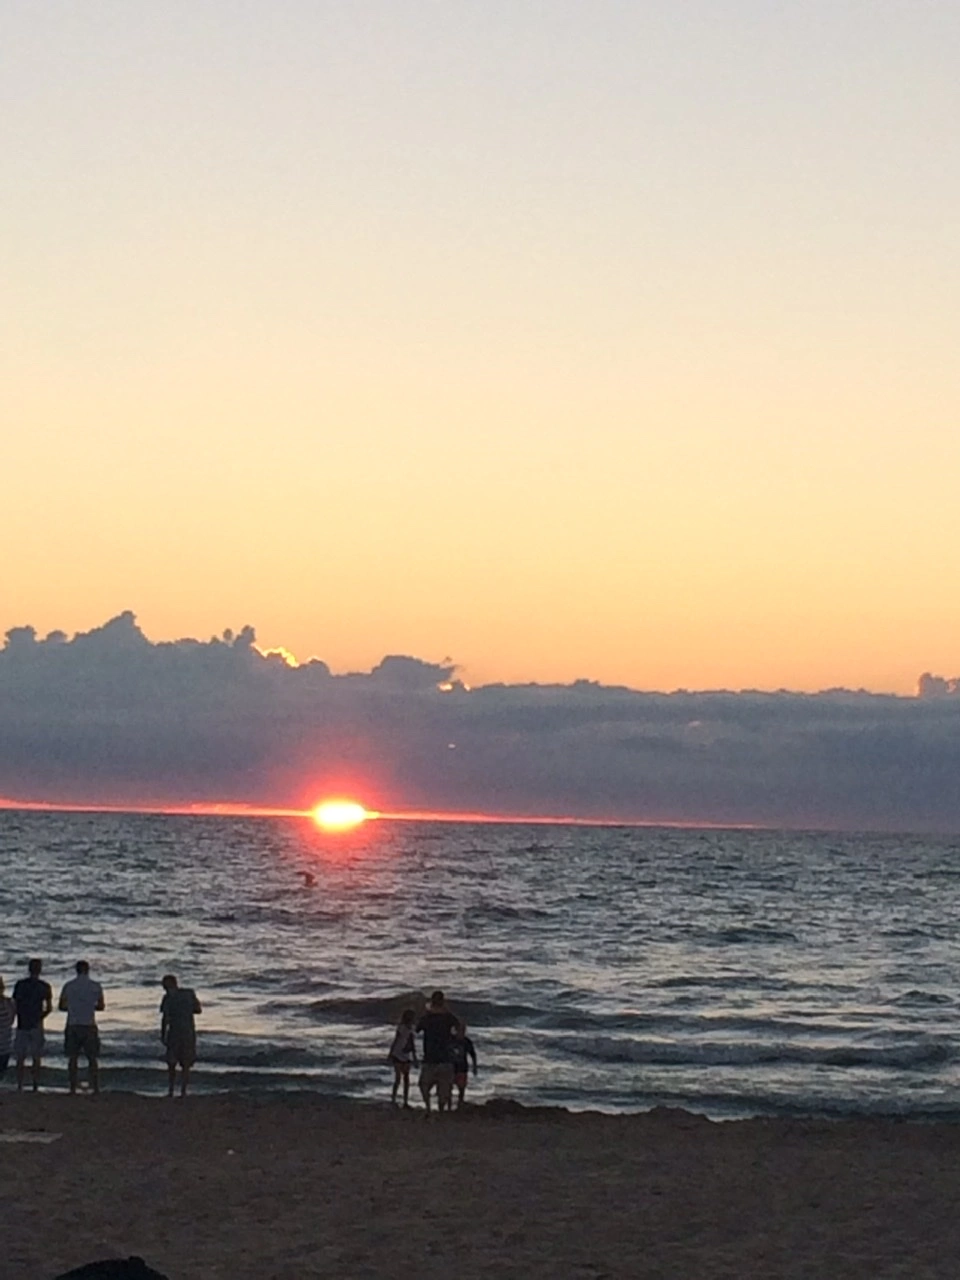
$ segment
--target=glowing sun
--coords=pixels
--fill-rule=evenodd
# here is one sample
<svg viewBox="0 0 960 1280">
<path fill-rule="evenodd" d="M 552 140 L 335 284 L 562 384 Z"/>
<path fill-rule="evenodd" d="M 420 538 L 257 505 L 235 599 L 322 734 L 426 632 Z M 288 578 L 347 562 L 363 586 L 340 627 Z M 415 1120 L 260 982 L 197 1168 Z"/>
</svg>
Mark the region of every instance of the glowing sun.
<svg viewBox="0 0 960 1280">
<path fill-rule="evenodd" d="M 353 801 L 339 799 L 323 801 L 313 809 L 313 819 L 325 831 L 344 831 L 356 827 L 365 821 L 370 815 L 363 805 Z"/>
</svg>

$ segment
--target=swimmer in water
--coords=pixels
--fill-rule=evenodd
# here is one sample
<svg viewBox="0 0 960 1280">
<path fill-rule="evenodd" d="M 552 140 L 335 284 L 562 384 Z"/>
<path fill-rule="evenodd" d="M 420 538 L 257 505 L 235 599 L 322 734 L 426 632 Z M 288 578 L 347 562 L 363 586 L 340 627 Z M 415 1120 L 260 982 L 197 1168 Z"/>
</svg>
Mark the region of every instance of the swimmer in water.
<svg viewBox="0 0 960 1280">
<path fill-rule="evenodd" d="M 299 873 L 303 878 L 305 888 L 311 888 L 315 886 L 316 881 L 315 874 L 305 870 Z"/>
</svg>

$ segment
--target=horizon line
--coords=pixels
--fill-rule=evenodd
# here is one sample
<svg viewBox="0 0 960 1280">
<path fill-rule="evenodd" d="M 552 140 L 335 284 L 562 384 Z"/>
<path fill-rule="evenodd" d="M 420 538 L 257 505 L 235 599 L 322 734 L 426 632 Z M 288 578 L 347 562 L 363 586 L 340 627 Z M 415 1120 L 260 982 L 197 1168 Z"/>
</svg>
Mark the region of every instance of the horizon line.
<svg viewBox="0 0 960 1280">
<path fill-rule="evenodd" d="M 907 827 L 815 822 L 768 821 L 617 817 L 587 817 L 576 815 L 535 815 L 486 813 L 474 811 L 407 810 L 391 811 L 363 808 L 367 816 L 358 826 L 377 821 L 465 824 L 552 826 L 710 831 L 781 832 L 835 834 L 863 834 L 887 836 L 957 836 L 960 828 L 911 826 Z M 245 804 L 230 802 L 199 802 L 194 804 L 65 802 L 14 799 L 8 796 L 0 796 L 0 812 L 33 812 L 240 818 L 291 818 L 312 820 L 321 799 L 307 808 Z M 346 833 L 327 831 L 327 835 L 337 838 Z"/>
<path fill-rule="evenodd" d="M 575 815 L 527 815 L 486 813 L 475 811 L 401 810 L 392 811 L 369 809 L 365 807 L 365 822 L 376 821 L 510 825 L 553 825 L 603 827 L 661 827 L 698 830 L 773 830 L 777 827 L 753 822 L 696 820 L 586 817 Z M 313 819 L 316 806 L 301 808 L 222 802 L 198 802 L 193 804 L 66 802 L 23 800 L 0 795 L 0 811 L 126 814 L 134 815 Z"/>
</svg>

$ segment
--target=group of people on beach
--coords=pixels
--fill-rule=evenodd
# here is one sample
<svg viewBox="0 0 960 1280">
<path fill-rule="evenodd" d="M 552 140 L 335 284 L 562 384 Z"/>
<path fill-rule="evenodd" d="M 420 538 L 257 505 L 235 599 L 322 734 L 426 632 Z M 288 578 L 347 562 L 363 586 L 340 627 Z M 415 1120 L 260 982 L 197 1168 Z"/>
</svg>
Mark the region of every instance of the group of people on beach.
<svg viewBox="0 0 960 1280">
<path fill-rule="evenodd" d="M 427 1112 L 431 1112 L 434 1093 L 439 1112 L 451 1110 L 456 1087 L 458 1108 L 463 1106 L 470 1067 L 477 1075 L 477 1054 L 464 1022 L 448 1008 L 443 990 L 435 990 L 419 1018 L 411 1007 L 403 1011 L 387 1056 L 394 1073 L 391 1102 L 409 1108 L 410 1068 L 420 1066 L 419 1086 Z M 5 1074 L 13 1052 L 18 1092 L 24 1089 L 29 1059 L 33 1092 L 39 1090 L 46 1043 L 44 1022 L 54 1009 L 52 986 L 42 978 L 42 959 L 34 958 L 28 961 L 27 976 L 17 981 L 9 997 L 0 977 L 0 1080 Z M 75 966 L 75 976 L 63 985 L 56 1008 L 66 1013 L 64 1045 L 71 1094 L 78 1093 L 81 1055 L 87 1060 L 89 1091 L 99 1093 L 99 1063 L 101 1047 L 96 1015 L 106 1009 L 103 986 L 91 977 L 89 962 L 80 959 Z M 160 1031 L 168 1072 L 168 1095 L 174 1096 L 178 1069 L 180 1073 L 180 1095 L 185 1097 L 197 1053 L 196 1016 L 203 1011 L 194 989 L 181 987 L 175 974 L 162 977 L 163 996 L 160 1006 Z M 417 1052 L 417 1036 L 422 1034 L 422 1055 Z"/>
<path fill-rule="evenodd" d="M 42 960 L 36 957 L 28 961 L 28 975 L 16 982 L 11 996 L 6 996 L 4 981 L 0 977 L 0 1079 L 6 1072 L 13 1048 L 18 1092 L 23 1090 L 28 1058 L 31 1062 L 32 1089 L 39 1090 L 45 1044 L 44 1022 L 53 1010 L 53 991 L 42 977 Z M 79 1058 L 86 1057 L 90 1091 L 99 1093 L 99 1061 L 101 1050 L 96 1014 L 106 1009 L 103 987 L 90 976 L 88 961 L 78 960 L 75 966 L 75 976 L 62 987 L 57 1008 L 66 1013 L 63 1050 L 67 1058 L 70 1094 L 77 1093 L 79 1081 Z M 181 987 L 176 976 L 168 973 L 161 980 L 164 993 L 160 1006 L 160 1033 L 168 1070 L 168 1093 L 174 1095 L 178 1067 L 180 1071 L 180 1095 L 186 1095 L 191 1069 L 196 1060 L 196 1015 L 203 1011 L 193 989 Z"/>
<path fill-rule="evenodd" d="M 477 1057 L 473 1043 L 466 1033 L 466 1024 L 447 1007 L 444 991 L 434 990 L 428 1004 L 418 1019 L 413 1009 L 409 1008 L 402 1013 L 388 1056 L 394 1072 L 391 1100 L 396 1105 L 398 1093 L 402 1087 L 403 1107 L 409 1107 L 409 1087 L 411 1066 L 420 1066 L 419 1086 L 427 1112 L 431 1112 L 432 1093 L 436 1092 L 438 1110 L 442 1113 L 451 1109 L 454 1085 L 458 1092 L 458 1108 L 463 1106 L 468 1076 L 468 1064 L 472 1062 L 473 1074 L 478 1074 Z M 423 1035 L 422 1061 L 418 1065 L 416 1034 Z"/>
</svg>

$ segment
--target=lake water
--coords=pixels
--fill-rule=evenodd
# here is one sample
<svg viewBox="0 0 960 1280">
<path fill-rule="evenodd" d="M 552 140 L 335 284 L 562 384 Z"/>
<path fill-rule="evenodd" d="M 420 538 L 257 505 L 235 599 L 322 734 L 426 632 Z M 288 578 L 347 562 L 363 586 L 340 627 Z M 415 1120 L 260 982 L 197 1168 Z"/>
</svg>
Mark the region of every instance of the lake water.
<svg viewBox="0 0 960 1280">
<path fill-rule="evenodd" d="M 387 1097 L 391 1075 L 384 1061 L 396 1017 L 415 995 L 441 985 L 469 1025 L 482 1065 L 474 1096 L 620 1111 L 673 1104 L 719 1117 L 771 1113 L 960 1115 L 960 838 L 373 821 L 346 835 L 324 834 L 308 819 L 256 819 L 0 811 L 0 971 L 10 987 L 30 954 L 44 957 L 44 975 L 57 989 L 83 957 L 106 989 L 108 1009 L 102 1017 L 104 1088 L 163 1089 L 158 1030 L 159 978 L 170 969 L 204 1001 L 196 1088 L 303 1088 L 364 1098 Z M 48 1020 L 48 1081 L 62 1087 L 61 1014 Z"/>
</svg>

